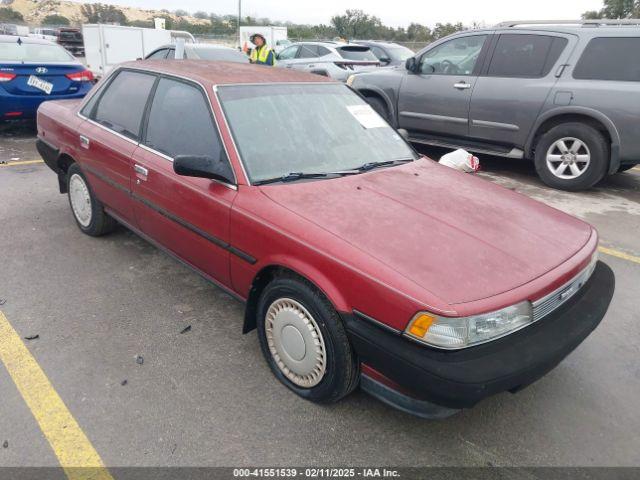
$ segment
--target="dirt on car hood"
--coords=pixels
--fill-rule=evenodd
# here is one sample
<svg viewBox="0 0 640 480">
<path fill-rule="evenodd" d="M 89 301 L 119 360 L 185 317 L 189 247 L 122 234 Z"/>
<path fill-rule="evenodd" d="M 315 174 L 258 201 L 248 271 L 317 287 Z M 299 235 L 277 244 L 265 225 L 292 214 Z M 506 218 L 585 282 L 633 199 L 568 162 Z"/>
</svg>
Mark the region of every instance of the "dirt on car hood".
<svg viewBox="0 0 640 480">
<path fill-rule="evenodd" d="M 503 293 L 533 280 L 565 262 L 579 251 L 591 237 L 591 227 L 587 223 L 483 179 L 442 167 L 427 158 L 406 165 L 376 170 L 368 173 L 336 179 L 273 185 L 262 188 L 263 192 L 274 201 L 388 266 L 401 275 L 428 290 L 450 304 L 470 302 Z"/>
</svg>

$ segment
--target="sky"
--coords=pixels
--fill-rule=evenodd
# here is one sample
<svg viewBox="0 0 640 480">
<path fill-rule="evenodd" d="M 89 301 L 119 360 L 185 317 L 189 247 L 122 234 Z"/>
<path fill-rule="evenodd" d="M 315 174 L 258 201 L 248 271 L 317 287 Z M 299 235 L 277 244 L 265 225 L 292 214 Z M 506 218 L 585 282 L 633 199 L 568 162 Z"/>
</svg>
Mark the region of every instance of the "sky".
<svg viewBox="0 0 640 480">
<path fill-rule="evenodd" d="M 483 22 L 490 25 L 507 20 L 560 19 L 565 20 L 578 18 L 585 10 L 599 10 L 602 6 L 602 0 L 444 0 L 437 1 L 419 0 L 247 0 L 242 0 L 243 16 L 266 17 L 275 20 L 315 24 L 322 23 L 329 24 L 331 16 L 344 12 L 346 8 L 359 9 L 377 16 L 388 26 L 406 26 L 412 22 L 420 23 L 431 26 L 438 22 L 444 23 L 460 21 L 467 25 L 477 22 Z M 105 2 L 156 9 L 183 9 L 192 13 L 199 10 L 220 14 L 237 13 L 238 0 L 113 0 Z"/>
</svg>

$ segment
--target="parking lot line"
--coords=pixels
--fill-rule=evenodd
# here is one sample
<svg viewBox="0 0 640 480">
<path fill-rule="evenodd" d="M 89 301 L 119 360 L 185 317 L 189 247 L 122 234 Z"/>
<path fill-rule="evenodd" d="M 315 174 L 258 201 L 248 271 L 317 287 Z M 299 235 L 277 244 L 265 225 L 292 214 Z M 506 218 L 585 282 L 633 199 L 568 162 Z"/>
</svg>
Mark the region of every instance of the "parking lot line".
<svg viewBox="0 0 640 480">
<path fill-rule="evenodd" d="M 629 254 L 613 249 L 602 246 L 598 247 L 599 252 L 612 256 L 626 260 L 632 262 L 640 264 L 640 257 Z"/>
<path fill-rule="evenodd" d="M 4 314 L 0 310 L 0 358 L 27 405 L 31 411 L 52 448 L 67 476 L 71 480 L 113 480 L 100 457 L 42 370 Z"/>
<path fill-rule="evenodd" d="M 24 165 L 35 164 L 44 163 L 44 161 L 42 160 L 28 160 L 24 161 L 17 161 L 4 163 L 0 163 L 0 167 L 6 167 L 11 166 Z"/>
</svg>

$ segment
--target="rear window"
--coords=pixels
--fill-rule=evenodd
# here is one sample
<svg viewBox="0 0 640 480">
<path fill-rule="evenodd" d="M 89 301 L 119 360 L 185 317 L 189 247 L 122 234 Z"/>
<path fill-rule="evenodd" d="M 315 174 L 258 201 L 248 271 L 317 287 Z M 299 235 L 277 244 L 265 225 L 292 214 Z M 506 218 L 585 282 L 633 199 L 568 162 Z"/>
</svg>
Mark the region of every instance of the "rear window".
<svg viewBox="0 0 640 480">
<path fill-rule="evenodd" d="M 192 48 L 186 47 L 187 58 L 196 57 L 203 60 L 220 61 L 224 61 L 240 63 L 248 63 L 249 61 L 248 57 L 244 54 L 236 50 L 225 48 Z"/>
<path fill-rule="evenodd" d="M 637 53 L 640 49 L 640 38 L 634 37 L 604 38 L 593 38 L 587 46 L 576 66 L 572 76 L 577 79 L 620 81 L 640 81 L 640 58 Z"/>
<path fill-rule="evenodd" d="M 154 75 L 125 71 L 118 73 L 116 78 L 107 85 L 95 108 L 95 112 L 92 118 L 97 122 L 116 132 L 133 139 L 137 139 L 139 135 L 141 120 L 147 101 L 150 92 L 156 79 Z"/>
<path fill-rule="evenodd" d="M 349 60 L 362 61 L 377 61 L 378 59 L 368 47 L 347 46 L 343 47 L 340 47 L 336 49 L 341 56 L 342 57 Z"/>
<path fill-rule="evenodd" d="M 566 38 L 540 35 L 516 34 L 502 34 L 498 41 L 488 71 L 488 76 L 501 77 L 515 77 L 536 78 L 546 76 L 558 59 L 568 42 Z"/>
<path fill-rule="evenodd" d="M 24 43 L 20 44 L 16 42 L 9 43 L 0 43 L 0 62 L 54 63 L 62 62 L 66 63 L 75 61 L 74 57 L 63 48 L 57 45 L 37 44 Z"/>
</svg>

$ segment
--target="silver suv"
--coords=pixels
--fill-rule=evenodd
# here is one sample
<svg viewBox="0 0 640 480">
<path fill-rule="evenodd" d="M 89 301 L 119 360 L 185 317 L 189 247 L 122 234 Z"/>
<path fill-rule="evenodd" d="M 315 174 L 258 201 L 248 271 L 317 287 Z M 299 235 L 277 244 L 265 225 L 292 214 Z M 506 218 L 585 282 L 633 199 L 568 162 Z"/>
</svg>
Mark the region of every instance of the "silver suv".
<svg viewBox="0 0 640 480">
<path fill-rule="evenodd" d="M 323 42 L 302 42 L 294 44 L 285 49 L 278 54 L 276 63 L 278 67 L 295 69 L 330 77 L 340 81 L 346 81 L 351 74 L 377 68 L 381 64 L 368 46 L 335 42 L 325 41 Z"/>
<path fill-rule="evenodd" d="M 608 175 L 629 169 L 640 162 L 640 109 L 640 22 L 627 20 L 613 21 L 598 21 L 503 23 L 494 28 L 457 33 L 433 43 L 406 61 L 406 68 L 386 69 L 349 77 L 348 84 L 365 96 L 374 109 L 398 128 L 407 129 L 412 142 L 467 149 L 474 152 L 514 158 L 534 159 L 537 174 L 545 183 L 556 188 L 574 191 L 589 188 Z"/>
</svg>

